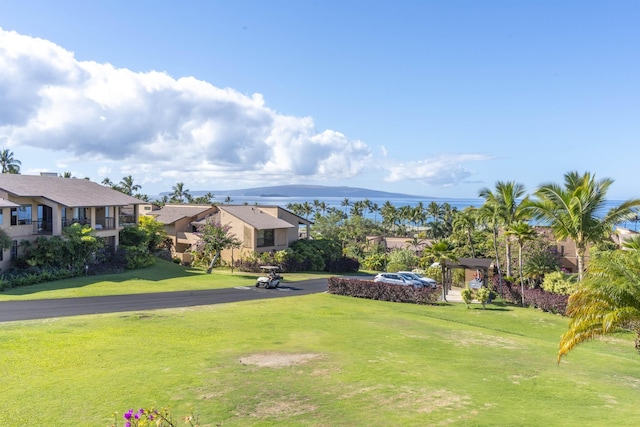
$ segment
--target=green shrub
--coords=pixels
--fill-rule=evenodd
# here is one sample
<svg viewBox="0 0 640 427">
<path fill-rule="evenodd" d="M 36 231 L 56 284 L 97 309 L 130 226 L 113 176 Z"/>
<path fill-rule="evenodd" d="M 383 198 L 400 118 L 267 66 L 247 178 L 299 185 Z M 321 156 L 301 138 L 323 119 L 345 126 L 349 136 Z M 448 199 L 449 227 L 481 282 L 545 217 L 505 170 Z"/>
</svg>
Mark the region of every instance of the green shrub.
<svg viewBox="0 0 640 427">
<path fill-rule="evenodd" d="M 545 274 L 543 282 L 541 286 L 545 291 L 556 294 L 565 295 L 570 295 L 576 288 L 578 280 L 576 274 L 569 274 L 559 271 Z"/>
<path fill-rule="evenodd" d="M 147 267 L 151 265 L 155 262 L 155 257 L 149 253 L 148 248 L 146 244 L 142 244 L 138 246 L 132 246 L 124 248 L 125 249 L 126 269 L 134 269 Z"/>
<path fill-rule="evenodd" d="M 473 294 L 473 290 L 468 286 L 467 286 L 461 290 L 461 296 L 467 308 L 469 308 L 469 303 L 470 305 L 472 301 L 474 296 Z"/>
<path fill-rule="evenodd" d="M 484 309 L 487 302 L 488 302 L 491 295 L 491 291 L 486 287 L 482 286 L 476 292 L 476 299 L 480 301 L 483 307 Z"/>
<path fill-rule="evenodd" d="M 389 261 L 387 265 L 387 271 L 394 272 L 406 270 L 410 270 L 418 265 L 419 259 L 415 254 L 415 252 L 409 249 L 397 249 L 390 252 L 388 256 L 389 257 Z"/>
<path fill-rule="evenodd" d="M 384 271 L 386 266 L 386 255 L 383 253 L 374 253 L 369 255 L 364 259 L 362 264 L 364 269 L 376 271 Z"/>
</svg>

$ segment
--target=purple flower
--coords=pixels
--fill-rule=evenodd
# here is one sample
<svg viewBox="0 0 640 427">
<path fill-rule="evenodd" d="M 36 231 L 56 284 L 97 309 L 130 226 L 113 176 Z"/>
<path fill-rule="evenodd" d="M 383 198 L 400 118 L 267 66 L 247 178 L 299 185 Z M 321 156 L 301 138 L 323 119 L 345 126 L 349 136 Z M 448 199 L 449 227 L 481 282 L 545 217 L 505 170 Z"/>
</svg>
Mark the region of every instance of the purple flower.
<svg viewBox="0 0 640 427">
<path fill-rule="evenodd" d="M 133 411 L 133 409 L 131 409 L 124 414 L 124 418 L 128 420 L 132 417 Z"/>
<path fill-rule="evenodd" d="M 127 421 L 124 425 L 124 427 L 131 427 L 131 423 Z"/>
</svg>

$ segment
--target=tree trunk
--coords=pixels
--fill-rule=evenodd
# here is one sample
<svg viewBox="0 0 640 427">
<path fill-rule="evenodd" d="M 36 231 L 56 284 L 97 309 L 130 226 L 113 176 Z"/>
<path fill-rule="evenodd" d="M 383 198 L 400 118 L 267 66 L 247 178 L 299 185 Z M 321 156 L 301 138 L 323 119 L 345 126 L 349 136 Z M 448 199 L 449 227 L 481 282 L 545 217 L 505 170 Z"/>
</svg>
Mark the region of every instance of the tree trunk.
<svg viewBox="0 0 640 427">
<path fill-rule="evenodd" d="M 511 246 L 509 236 L 505 237 L 506 250 L 505 248 L 506 275 L 509 277 L 513 277 L 512 267 L 511 262 Z"/>
<path fill-rule="evenodd" d="M 585 248 L 581 246 L 576 245 L 577 262 L 578 270 L 578 280 L 582 282 L 584 271 L 584 266 Z"/>
<path fill-rule="evenodd" d="M 498 271 L 499 283 L 499 293 L 501 297 L 503 296 L 502 291 L 502 273 L 500 265 L 498 248 L 497 243 L 497 231 L 494 226 L 493 240 L 496 259 L 496 266 Z"/>
<path fill-rule="evenodd" d="M 211 273 L 218 258 L 220 254 L 219 250 L 212 259 L 212 260 L 207 270 L 207 274 L 211 274 Z"/>
<path fill-rule="evenodd" d="M 444 266 L 444 262 L 441 261 L 442 279 L 442 297 L 444 302 L 447 302 L 446 296 L 447 294 L 446 273 L 446 267 Z"/>
<path fill-rule="evenodd" d="M 519 243 L 519 272 L 521 284 L 521 293 L 522 307 L 525 307 L 524 283 L 523 272 L 522 259 L 522 255 L 523 245 Z"/>
</svg>

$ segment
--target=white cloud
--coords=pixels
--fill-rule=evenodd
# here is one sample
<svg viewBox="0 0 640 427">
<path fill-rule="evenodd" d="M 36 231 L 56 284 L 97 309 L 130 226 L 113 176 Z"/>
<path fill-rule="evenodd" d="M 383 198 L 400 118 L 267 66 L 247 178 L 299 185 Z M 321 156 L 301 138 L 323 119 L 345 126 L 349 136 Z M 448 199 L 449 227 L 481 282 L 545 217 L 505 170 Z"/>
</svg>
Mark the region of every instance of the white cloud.
<svg viewBox="0 0 640 427">
<path fill-rule="evenodd" d="M 33 147 L 67 153 L 66 163 L 101 160 L 113 164 L 119 163 L 122 172 L 131 161 L 136 172 L 144 171 L 150 175 L 168 176 L 177 175 L 183 180 L 217 177 L 243 171 L 253 171 L 257 181 L 263 183 L 266 175 L 274 182 L 286 181 L 298 176 L 313 178 L 349 178 L 362 172 L 371 157 L 369 146 L 331 130 L 315 131 L 313 119 L 280 115 L 267 107 L 261 95 L 248 96 L 231 89 L 222 89 L 191 77 L 175 79 L 165 73 L 155 72 L 142 73 L 93 62 L 77 61 L 72 53 L 50 42 L 0 29 L 0 119 L 0 143 L 9 146 Z M 106 164 L 100 171 L 112 170 Z"/>
<path fill-rule="evenodd" d="M 445 155 L 403 164 L 394 163 L 386 146 L 381 147 L 382 159 L 375 159 L 369 146 L 334 130 L 316 131 L 313 119 L 280 114 L 267 107 L 261 94 L 246 95 L 229 88 L 222 89 L 192 77 L 174 78 L 162 72 L 137 72 L 100 63 L 76 60 L 74 54 L 48 41 L 0 29 L 0 146 L 55 152 L 58 158 L 48 160 L 47 170 L 71 170 L 100 182 L 107 176 L 118 182 L 121 176 L 132 175 L 141 185 L 163 182 L 184 182 L 192 189 L 226 185 L 231 187 L 289 183 L 336 182 L 368 173 L 387 173 L 386 181 L 414 180 L 425 185 L 448 186 L 459 184 L 473 174 L 462 163 L 488 159 L 480 155 Z M 23 160 L 24 171 L 31 169 Z"/>
<path fill-rule="evenodd" d="M 451 187 L 462 183 L 475 173 L 475 172 L 466 168 L 463 164 L 469 162 L 490 160 L 492 157 L 481 154 L 443 154 L 429 159 L 392 165 L 387 168 L 388 174 L 385 180 L 389 182 L 394 182 L 408 180 L 413 180 L 421 183 L 425 185 L 441 187 Z"/>
</svg>

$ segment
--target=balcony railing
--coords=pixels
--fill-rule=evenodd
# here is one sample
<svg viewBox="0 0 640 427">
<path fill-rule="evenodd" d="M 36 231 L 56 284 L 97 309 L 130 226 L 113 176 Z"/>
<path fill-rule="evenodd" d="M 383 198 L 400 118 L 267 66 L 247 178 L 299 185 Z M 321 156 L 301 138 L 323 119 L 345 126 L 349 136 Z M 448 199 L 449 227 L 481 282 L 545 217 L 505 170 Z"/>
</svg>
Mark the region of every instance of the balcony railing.
<svg viewBox="0 0 640 427">
<path fill-rule="evenodd" d="M 83 218 L 81 219 L 75 218 L 71 219 L 62 220 L 62 228 L 65 228 L 77 223 L 81 225 L 91 225 L 91 219 L 89 218 Z"/>
<path fill-rule="evenodd" d="M 97 218 L 95 222 L 95 229 L 98 230 L 104 229 L 111 230 L 116 228 L 115 225 L 115 218 L 111 217 L 107 217 L 105 218 Z"/>
<path fill-rule="evenodd" d="M 120 215 L 120 225 L 124 227 L 137 225 L 136 223 L 136 219 L 135 215 L 131 215 L 123 214 L 125 215 Z"/>
<path fill-rule="evenodd" d="M 44 235 L 51 235 L 53 231 L 53 227 L 52 222 L 51 220 L 42 220 L 38 219 L 38 220 L 32 222 L 33 228 L 33 234 Z"/>
</svg>

